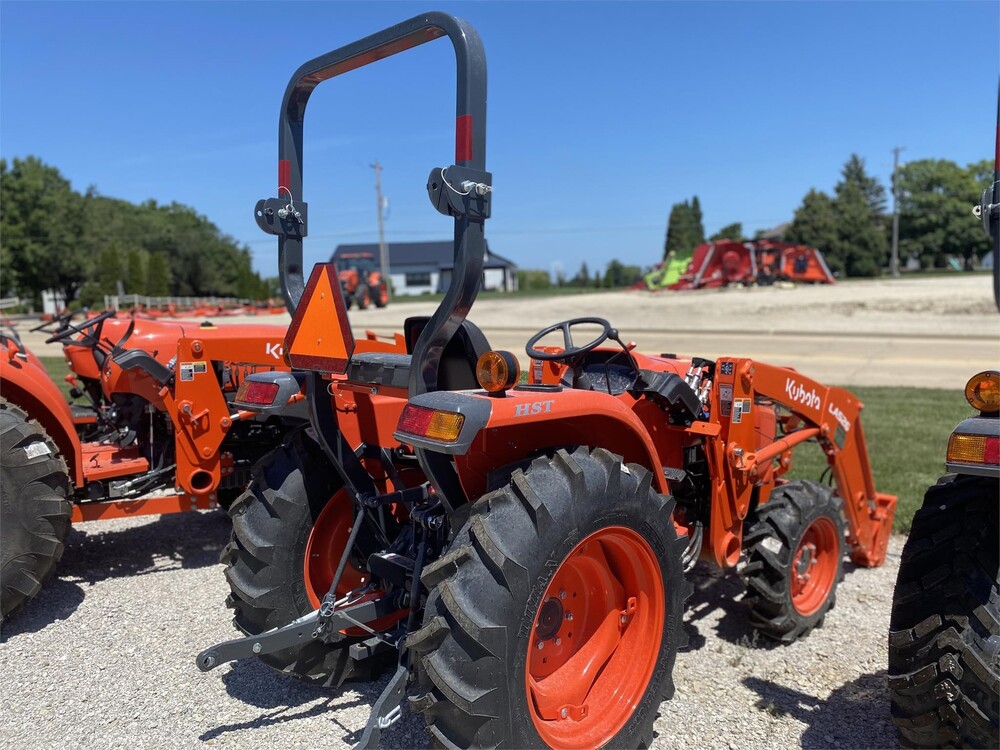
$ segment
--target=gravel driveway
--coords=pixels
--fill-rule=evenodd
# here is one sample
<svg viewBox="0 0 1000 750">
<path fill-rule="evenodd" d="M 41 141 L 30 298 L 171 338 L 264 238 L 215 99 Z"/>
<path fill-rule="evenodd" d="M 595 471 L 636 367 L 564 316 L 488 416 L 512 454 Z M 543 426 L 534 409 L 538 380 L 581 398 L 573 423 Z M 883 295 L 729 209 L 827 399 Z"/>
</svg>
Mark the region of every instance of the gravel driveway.
<svg viewBox="0 0 1000 750">
<path fill-rule="evenodd" d="M 235 636 L 224 601 L 228 589 L 217 557 L 229 533 L 229 520 L 219 511 L 79 524 L 73 529 L 57 578 L 1 632 L 0 736 L 8 748 L 348 747 L 356 739 L 383 684 L 352 685 L 338 693 L 315 689 L 275 674 L 256 662 L 244 662 L 203 675 L 194 665 L 194 655 L 205 646 Z M 886 639 L 892 590 L 904 537 L 892 537 L 887 565 L 874 571 L 848 567 L 837 601 L 824 626 L 793 646 L 754 645 L 739 598 L 742 588 L 735 576 L 698 568 L 691 574 L 696 586 L 685 620 L 691 644 L 675 667 L 676 696 L 660 708 L 656 748 L 876 748 L 895 747 L 886 682 Z M 408 715 L 383 736 L 383 747 L 405 748 L 427 745 L 421 718 Z"/>
</svg>

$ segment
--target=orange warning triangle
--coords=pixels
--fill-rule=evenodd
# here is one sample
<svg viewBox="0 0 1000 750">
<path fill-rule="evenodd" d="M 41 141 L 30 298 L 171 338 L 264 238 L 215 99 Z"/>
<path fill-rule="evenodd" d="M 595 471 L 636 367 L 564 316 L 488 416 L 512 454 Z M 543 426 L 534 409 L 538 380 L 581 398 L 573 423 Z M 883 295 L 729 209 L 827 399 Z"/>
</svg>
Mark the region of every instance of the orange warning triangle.
<svg viewBox="0 0 1000 750">
<path fill-rule="evenodd" d="M 285 338 L 285 349 L 287 362 L 292 368 L 339 374 L 344 374 L 355 347 L 355 342 L 349 323 L 346 307 L 334 265 L 327 263 L 314 266 Z"/>
</svg>

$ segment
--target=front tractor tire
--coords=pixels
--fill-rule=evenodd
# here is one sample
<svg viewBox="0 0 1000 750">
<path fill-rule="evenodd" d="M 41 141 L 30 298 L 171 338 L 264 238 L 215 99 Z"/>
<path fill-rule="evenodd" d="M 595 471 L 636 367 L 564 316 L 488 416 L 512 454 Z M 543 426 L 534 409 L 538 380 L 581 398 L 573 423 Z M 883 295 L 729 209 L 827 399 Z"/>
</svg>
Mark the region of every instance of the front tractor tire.
<svg viewBox="0 0 1000 750">
<path fill-rule="evenodd" d="M 26 413 L 6 400 L 0 399 L 0 622 L 5 621 L 34 597 L 52 574 L 64 551 L 64 542 L 70 527 L 72 504 L 68 498 L 70 483 L 66 465 L 59 456 L 57 447 L 38 422 L 29 419 Z"/>
<path fill-rule="evenodd" d="M 889 637 L 889 683 L 892 717 L 902 746 L 911 748 L 1000 747 L 1000 535 L 1000 521 L 997 480 L 993 478 L 948 475 L 927 491 L 922 507 L 916 514 L 902 555 L 893 598 Z"/>
<path fill-rule="evenodd" d="M 778 487 L 771 494 L 768 502 L 761 506 L 744 536 L 747 564 L 741 571 L 746 584 L 746 602 L 750 610 L 750 622 L 758 633 L 773 640 L 789 643 L 807 635 L 812 629 L 821 625 L 826 614 L 835 604 L 837 586 L 843 577 L 844 537 L 845 527 L 840 499 L 826 486 L 807 480 L 798 480 Z"/>
<path fill-rule="evenodd" d="M 220 557 L 232 592 L 226 602 L 234 611 L 233 624 L 246 635 L 254 635 L 286 624 L 317 609 L 332 582 L 333 575 L 347 540 L 353 519 L 352 502 L 319 446 L 300 430 L 290 435 L 283 444 L 261 459 L 255 467 L 249 487 L 228 509 L 233 522 L 232 538 Z M 369 679 L 380 662 L 375 656 L 360 663 L 350 656 L 349 646 L 361 638 L 348 637 L 332 646 L 317 641 L 259 657 L 263 662 L 278 671 L 322 686 L 337 686 L 349 679 Z M 363 584 L 365 576 L 353 559 L 346 569 L 336 593 L 343 594 Z"/>
<path fill-rule="evenodd" d="M 421 580 L 430 591 L 421 628 L 408 637 L 417 676 L 417 693 L 411 700 L 413 708 L 424 713 L 433 742 L 444 747 L 648 747 L 659 704 L 673 695 L 672 670 L 682 638 L 682 604 L 691 590 L 683 576 L 684 539 L 678 539 L 672 519 L 673 500 L 652 490 L 650 472 L 602 449 L 581 448 L 534 460 L 527 470 L 515 469 L 507 485 L 478 499 L 447 553 L 426 568 Z"/>
</svg>

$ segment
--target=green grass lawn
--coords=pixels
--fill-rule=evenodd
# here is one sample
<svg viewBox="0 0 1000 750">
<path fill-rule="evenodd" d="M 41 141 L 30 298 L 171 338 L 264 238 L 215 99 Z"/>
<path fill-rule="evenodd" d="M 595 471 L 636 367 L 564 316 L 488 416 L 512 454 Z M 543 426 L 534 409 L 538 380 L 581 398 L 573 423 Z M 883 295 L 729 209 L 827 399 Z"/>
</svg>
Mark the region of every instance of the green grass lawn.
<svg viewBox="0 0 1000 750">
<path fill-rule="evenodd" d="M 960 390 L 877 387 L 855 387 L 848 389 L 857 394 L 865 405 L 862 420 L 877 491 L 898 495 L 899 499 L 894 526 L 897 531 L 908 531 L 914 513 L 921 505 L 924 493 L 945 471 L 944 460 L 949 434 L 962 419 L 974 414 Z M 825 456 L 816 443 L 807 443 L 794 451 L 794 462 L 789 477 L 818 479 L 827 465 Z"/>
<path fill-rule="evenodd" d="M 895 521 L 896 530 L 905 532 L 909 528 L 912 517 L 921 504 L 924 492 L 944 471 L 944 456 L 948 438 L 955 425 L 973 413 L 959 390 L 876 387 L 850 388 L 865 404 L 862 418 L 877 490 L 897 495 L 899 499 Z M 827 465 L 825 457 L 816 443 L 806 443 L 795 450 L 793 468 L 788 477 L 818 479 Z M 62 378 L 68 371 L 65 361 L 59 357 L 44 357 L 40 359 L 68 398 L 69 387 Z"/>
</svg>

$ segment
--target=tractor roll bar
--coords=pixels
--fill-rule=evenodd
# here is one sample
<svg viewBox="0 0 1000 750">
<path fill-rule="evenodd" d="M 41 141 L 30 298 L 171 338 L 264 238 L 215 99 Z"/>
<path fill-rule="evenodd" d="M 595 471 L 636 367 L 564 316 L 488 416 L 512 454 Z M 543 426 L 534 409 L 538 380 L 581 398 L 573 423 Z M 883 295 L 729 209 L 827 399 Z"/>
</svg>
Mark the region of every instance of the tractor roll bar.
<svg viewBox="0 0 1000 750">
<path fill-rule="evenodd" d="M 456 132 L 455 179 L 480 184 L 480 211 L 471 217 L 456 204 L 453 186 L 446 175 L 442 178 L 448 194 L 437 206 L 440 211 L 455 217 L 455 252 L 453 274 L 447 294 L 417 340 L 411 367 L 410 395 L 435 389 L 441 352 L 465 318 L 477 294 L 485 253 L 483 222 L 490 210 L 482 210 L 483 196 L 491 181 L 485 170 L 486 130 L 486 57 L 479 35 L 471 25 L 446 13 L 428 12 L 306 62 L 294 73 L 286 89 L 279 118 L 278 198 L 257 201 L 255 218 L 262 231 L 277 235 L 282 293 L 290 312 L 296 310 L 304 290 L 302 239 L 307 235 L 307 205 L 302 198 L 303 153 L 303 125 L 306 106 L 313 91 L 321 82 L 446 35 L 454 45 L 457 67 Z M 452 208 L 441 208 L 450 196 Z M 436 170 L 433 176 L 450 170 Z"/>
</svg>

